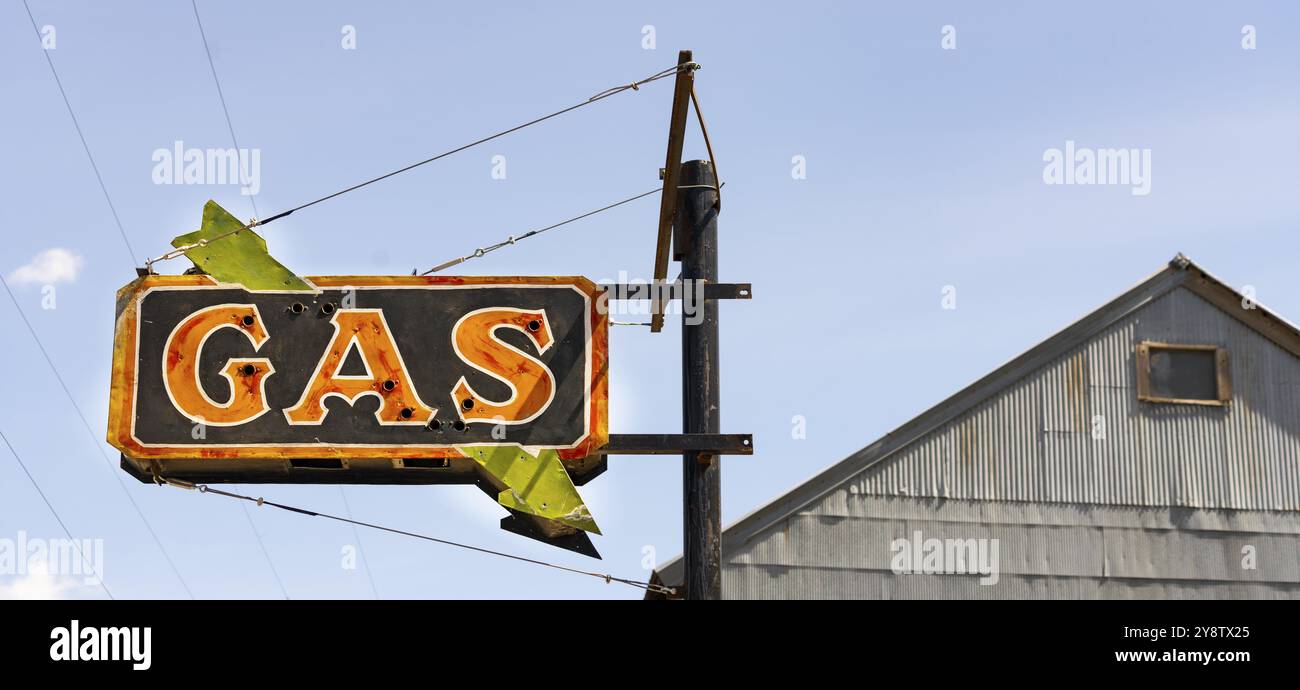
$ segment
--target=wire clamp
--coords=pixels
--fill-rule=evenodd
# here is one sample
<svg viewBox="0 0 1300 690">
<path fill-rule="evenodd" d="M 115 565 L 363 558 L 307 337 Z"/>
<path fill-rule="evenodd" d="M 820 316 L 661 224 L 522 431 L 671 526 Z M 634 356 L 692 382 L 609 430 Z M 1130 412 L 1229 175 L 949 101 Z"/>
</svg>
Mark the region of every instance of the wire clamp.
<svg viewBox="0 0 1300 690">
<path fill-rule="evenodd" d="M 195 484 L 186 481 L 168 478 L 163 476 L 157 459 L 151 459 L 149 469 L 152 479 L 157 486 L 172 486 L 193 491 Z"/>
</svg>

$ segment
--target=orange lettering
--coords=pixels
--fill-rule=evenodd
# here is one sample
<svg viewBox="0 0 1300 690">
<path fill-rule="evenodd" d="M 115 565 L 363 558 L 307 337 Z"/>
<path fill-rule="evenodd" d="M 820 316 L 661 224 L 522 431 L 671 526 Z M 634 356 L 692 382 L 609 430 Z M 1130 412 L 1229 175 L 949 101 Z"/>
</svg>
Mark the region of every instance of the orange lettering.
<svg viewBox="0 0 1300 690">
<path fill-rule="evenodd" d="M 301 398 L 294 407 L 283 410 L 290 424 L 320 424 L 328 413 L 322 401 L 329 396 L 340 396 L 353 405 L 362 395 L 374 395 L 382 401 L 375 415 L 382 425 L 406 424 L 424 425 L 438 412 L 423 403 L 412 385 L 410 377 L 380 309 L 341 309 L 330 319 L 336 331 Z M 355 346 L 368 370 L 368 375 L 358 376 L 342 375 L 338 373 L 348 353 Z"/>
<path fill-rule="evenodd" d="M 220 373 L 230 383 L 231 397 L 225 404 L 219 404 L 210 398 L 200 382 L 198 368 L 202 347 L 211 334 L 223 328 L 232 328 L 241 331 L 257 349 L 269 338 L 255 305 L 226 305 L 213 306 L 197 311 L 176 327 L 168 337 L 163 364 L 164 387 L 174 406 L 192 420 L 214 426 L 230 426 L 242 424 L 257 418 L 269 410 L 265 397 L 265 379 L 275 371 L 266 358 L 248 359 L 230 358 Z"/>
<path fill-rule="evenodd" d="M 460 358 L 475 368 L 506 384 L 511 390 L 511 397 L 502 403 L 485 400 L 470 387 L 463 376 L 456 385 L 451 395 L 459 415 L 465 422 L 488 421 L 504 424 L 521 424 L 533 420 L 548 407 L 554 398 L 555 386 L 553 374 L 541 361 L 498 339 L 495 334 L 498 329 L 509 328 L 521 331 L 533 341 L 540 355 L 552 345 L 552 334 L 544 310 L 525 310 L 509 308 L 489 308 L 469 312 L 457 322 L 452 331 L 453 347 Z"/>
</svg>

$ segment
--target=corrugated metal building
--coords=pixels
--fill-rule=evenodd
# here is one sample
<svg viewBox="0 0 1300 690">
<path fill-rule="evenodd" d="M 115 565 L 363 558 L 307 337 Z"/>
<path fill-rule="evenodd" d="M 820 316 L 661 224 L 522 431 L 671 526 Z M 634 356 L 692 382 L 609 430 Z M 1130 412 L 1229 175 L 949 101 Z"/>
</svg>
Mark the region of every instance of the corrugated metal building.
<svg viewBox="0 0 1300 690">
<path fill-rule="evenodd" d="M 945 401 L 723 531 L 723 596 L 738 598 L 1300 598 L 1300 329 L 1256 305 L 1180 255 L 1159 273 Z M 683 582 L 680 559 L 655 573 L 661 583 Z"/>
</svg>

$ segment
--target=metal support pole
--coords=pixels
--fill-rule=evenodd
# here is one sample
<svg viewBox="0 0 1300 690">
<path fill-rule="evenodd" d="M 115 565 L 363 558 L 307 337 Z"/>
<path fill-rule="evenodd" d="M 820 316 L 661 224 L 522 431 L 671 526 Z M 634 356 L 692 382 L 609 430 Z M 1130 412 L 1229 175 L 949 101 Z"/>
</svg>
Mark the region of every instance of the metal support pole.
<svg viewBox="0 0 1300 690">
<path fill-rule="evenodd" d="M 721 554 L 720 455 L 704 452 L 688 452 L 683 455 L 684 555 L 686 598 L 694 600 L 718 600 L 721 594 Z M 720 403 L 718 302 L 705 299 L 690 315 L 683 309 L 683 346 L 682 350 L 683 384 L 683 433 L 716 433 L 720 432 Z M 712 283 L 718 280 L 717 201 L 715 173 L 708 161 L 694 160 L 683 163 L 680 176 L 676 222 L 678 222 L 683 281 L 702 280 Z"/>
</svg>

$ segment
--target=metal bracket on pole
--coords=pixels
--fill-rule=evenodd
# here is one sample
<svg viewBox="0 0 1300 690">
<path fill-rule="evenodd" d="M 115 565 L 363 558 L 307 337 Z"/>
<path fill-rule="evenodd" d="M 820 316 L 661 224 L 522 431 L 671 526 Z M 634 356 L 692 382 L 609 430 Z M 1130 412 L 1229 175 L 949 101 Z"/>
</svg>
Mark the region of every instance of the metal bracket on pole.
<svg viewBox="0 0 1300 690">
<path fill-rule="evenodd" d="M 623 301 L 657 299 L 661 301 L 684 299 L 685 289 L 680 282 L 666 283 L 654 284 L 649 283 L 613 284 L 601 284 L 596 286 L 608 294 L 608 299 Z M 750 283 L 713 283 L 705 282 L 703 286 L 703 299 L 708 300 L 730 299 L 745 300 L 752 299 L 752 288 Z"/>
<path fill-rule="evenodd" d="M 751 434 L 725 434 L 689 433 L 687 434 L 611 434 L 608 443 L 596 452 L 603 455 L 627 454 L 632 455 L 678 455 L 692 452 L 716 455 L 753 455 L 753 440 Z"/>
</svg>

